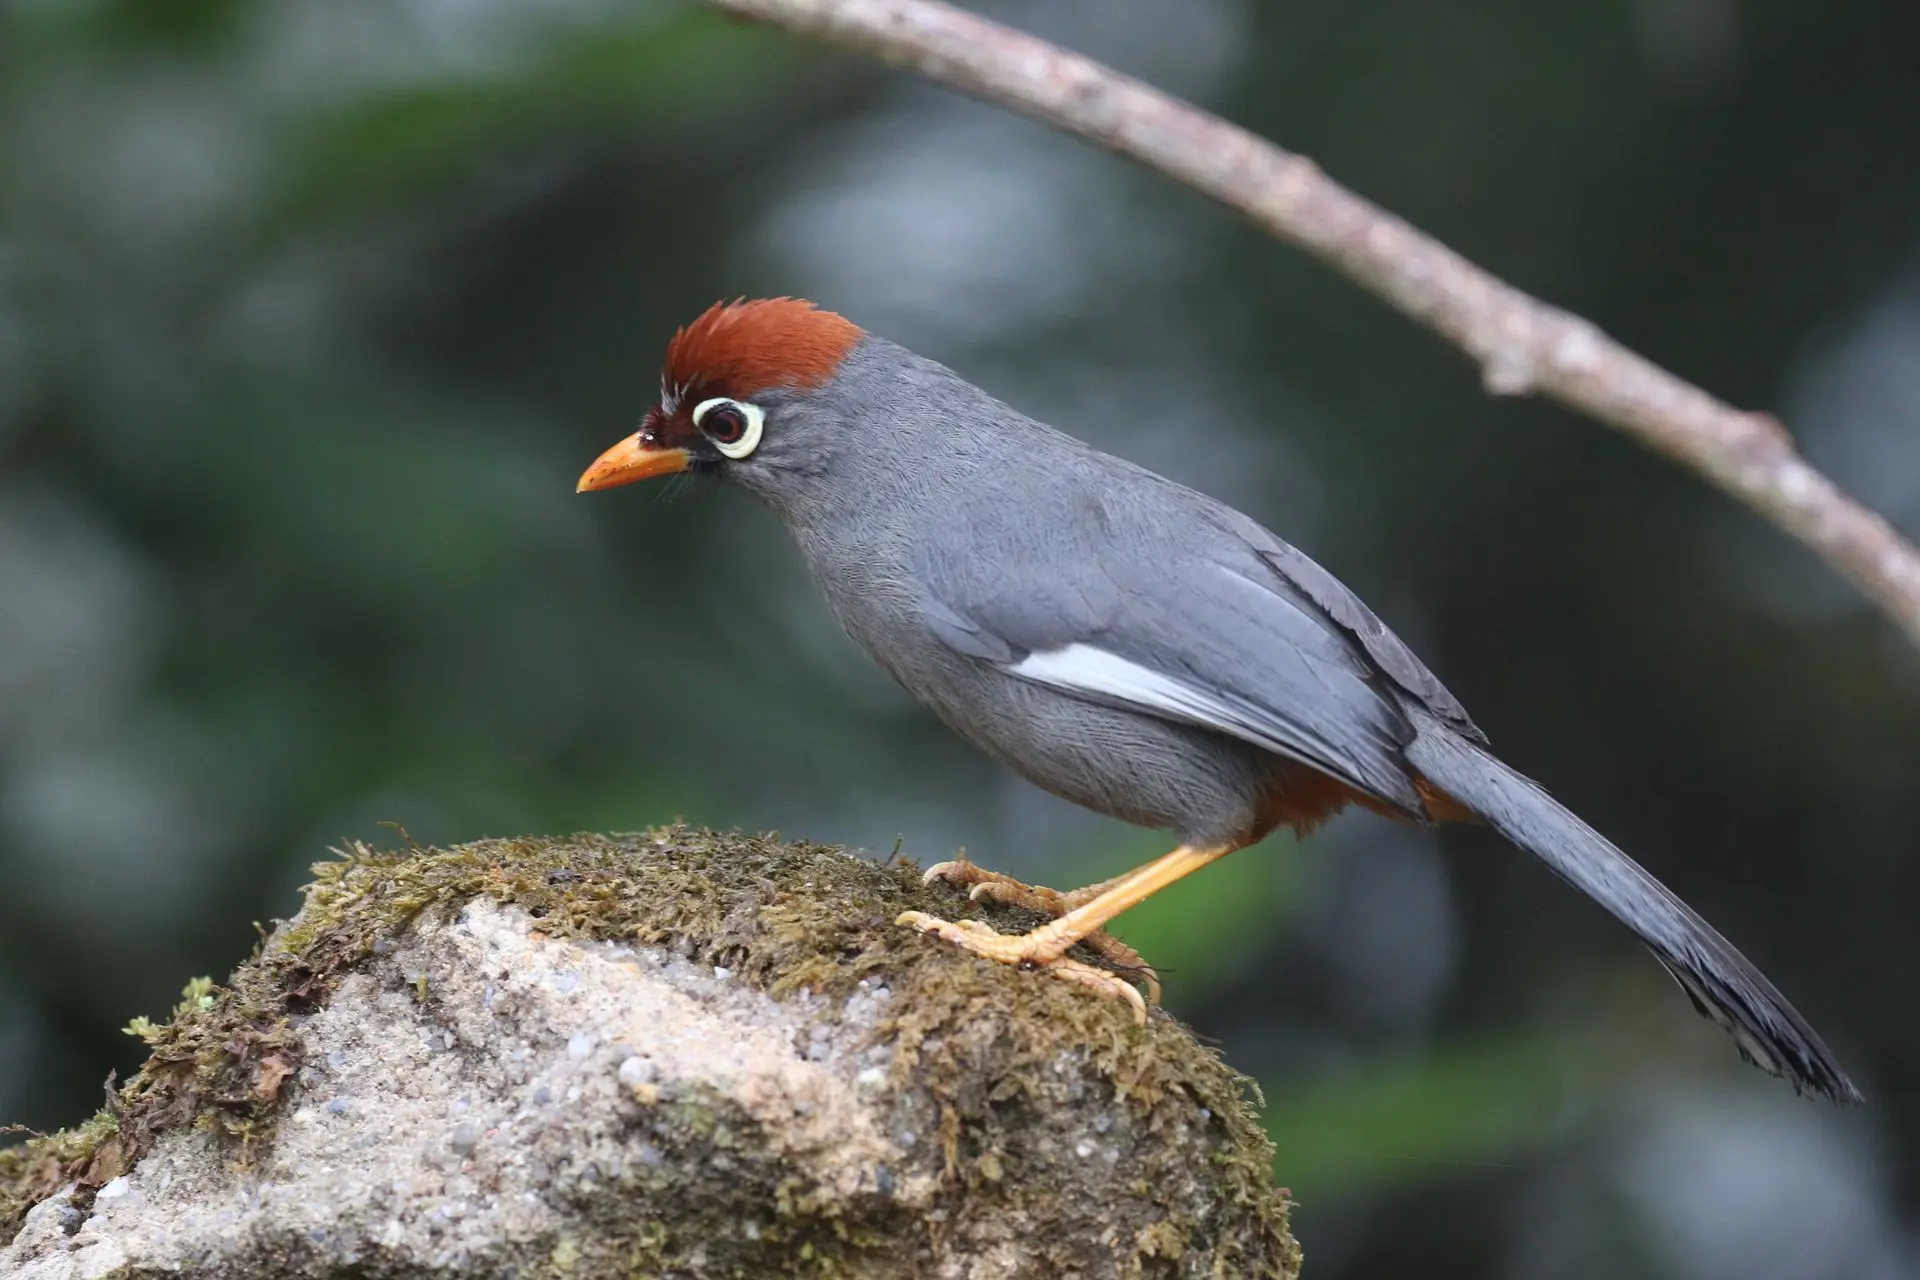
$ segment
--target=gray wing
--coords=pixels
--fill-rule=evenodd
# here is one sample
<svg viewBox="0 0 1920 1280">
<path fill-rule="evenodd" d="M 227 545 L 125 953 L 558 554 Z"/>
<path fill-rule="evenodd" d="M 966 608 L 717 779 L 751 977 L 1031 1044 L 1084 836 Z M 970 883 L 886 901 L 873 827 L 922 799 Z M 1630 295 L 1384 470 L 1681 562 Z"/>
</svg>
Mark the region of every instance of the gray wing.
<svg viewBox="0 0 1920 1280">
<path fill-rule="evenodd" d="M 1210 728 L 1319 768 L 1416 816 L 1425 812 L 1402 751 L 1416 733 L 1400 703 L 1406 695 L 1477 736 L 1457 702 L 1389 630 L 1329 573 L 1254 523 L 1203 497 L 1161 480 L 1148 500 L 1131 502 L 1098 493 L 1057 494 L 1051 518 L 1033 521 L 1016 511 L 974 509 L 966 536 L 923 547 L 916 575 L 924 620 L 944 645 L 1015 675 L 1096 701 Z"/>
<path fill-rule="evenodd" d="M 1246 533 L 1257 555 L 1290 586 L 1301 593 L 1333 624 L 1360 645 L 1366 654 L 1393 683 L 1453 730 L 1482 745 L 1488 740 L 1458 701 L 1414 653 L 1347 587 L 1313 560 L 1253 522 L 1232 513 L 1247 526 Z"/>
</svg>

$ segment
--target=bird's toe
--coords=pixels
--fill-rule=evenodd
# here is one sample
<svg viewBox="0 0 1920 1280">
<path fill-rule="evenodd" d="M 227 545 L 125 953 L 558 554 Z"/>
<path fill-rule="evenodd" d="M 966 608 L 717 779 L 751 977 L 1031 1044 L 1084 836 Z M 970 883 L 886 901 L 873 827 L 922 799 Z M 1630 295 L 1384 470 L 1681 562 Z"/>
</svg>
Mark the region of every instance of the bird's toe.
<svg viewBox="0 0 1920 1280">
<path fill-rule="evenodd" d="M 1028 935 L 1003 935 L 982 921 L 970 919 L 951 921 L 920 911 L 905 911 L 896 918 L 896 924 L 929 933 L 975 954 L 1004 963 L 1018 965 L 1035 960 L 1036 941 Z"/>
<path fill-rule="evenodd" d="M 1144 1026 L 1147 1020 L 1148 1003 L 1133 985 L 1112 973 L 1074 960 L 1061 959 L 1045 967 L 1044 973 L 1081 986 L 1104 998 L 1120 1000 L 1129 1005 L 1136 1024 Z M 1157 1000 L 1157 981 L 1154 985 Z"/>
<path fill-rule="evenodd" d="M 896 924 L 929 933 L 975 955 L 1004 964 L 1031 967 L 1090 990 L 1104 997 L 1123 1000 L 1132 1008 L 1136 1021 L 1145 1024 L 1147 1001 L 1131 983 L 1119 975 L 1058 954 L 1055 940 L 1043 934 L 1004 935 L 978 920 L 949 921 L 922 911 L 905 911 L 896 918 Z M 1125 967 L 1142 975 L 1156 1004 L 1159 997 L 1159 983 L 1152 969 L 1140 962 L 1138 954 L 1109 935 L 1099 934 L 1102 943 L 1094 945 L 1095 954 L 1108 958 L 1121 951 L 1128 958 Z"/>
<path fill-rule="evenodd" d="M 1122 973 L 1128 980 L 1143 982 L 1147 989 L 1146 998 L 1149 1005 L 1158 1005 L 1161 1001 L 1161 984 L 1156 970 L 1148 964 L 1137 950 L 1106 931 L 1102 930 L 1084 937 L 1081 942 L 1107 966 Z"/>
<path fill-rule="evenodd" d="M 1068 908 L 1062 895 L 1053 889 L 1042 886 L 1031 886 L 1007 877 L 996 876 L 974 883 L 967 894 L 972 901 L 989 901 L 1005 905 L 1019 907 L 1053 918 L 1063 915 Z"/>
</svg>

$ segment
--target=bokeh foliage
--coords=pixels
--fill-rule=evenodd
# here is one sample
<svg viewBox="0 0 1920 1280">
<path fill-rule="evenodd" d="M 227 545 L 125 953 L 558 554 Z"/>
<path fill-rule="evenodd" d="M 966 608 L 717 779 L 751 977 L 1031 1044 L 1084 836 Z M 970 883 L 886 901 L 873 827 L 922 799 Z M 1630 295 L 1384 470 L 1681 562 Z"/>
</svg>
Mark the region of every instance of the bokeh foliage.
<svg viewBox="0 0 1920 1280">
<path fill-rule="evenodd" d="M 1920 1046 L 1909 1005 L 1920 874 L 1920 668 L 1898 638 L 1786 539 L 1622 441 L 1543 405 L 1485 400 L 1465 362 L 1332 275 L 1187 195 L 1031 127 L 820 50 L 671 4 L 17 0 L 0 8 L 0 1110 L 44 1127 L 81 1117 L 136 1050 L 116 1029 L 245 954 L 255 921 L 289 911 L 306 863 L 339 838 L 450 840 L 688 820 L 980 859 L 1063 887 L 1159 853 L 1156 838 L 1072 814 L 979 761 L 864 666 L 826 622 L 772 520 L 726 491 L 575 499 L 572 478 L 646 408 L 664 336 L 717 295 L 801 291 L 952 364 L 1026 409 L 1243 505 L 1351 581 L 1426 655 L 1509 755 L 1654 867 L 1759 960 L 1836 1044 L 1875 1102 L 1865 1118 L 1831 1117 L 1747 1075 L 1617 929 L 1483 832 L 1437 840 L 1356 818 L 1303 845 L 1275 838 L 1154 901 L 1120 930 L 1166 970 L 1172 1006 L 1260 1078 L 1314 1274 L 1584 1272 L 1719 1275 L 1734 1256 L 1676 1225 L 1705 1214 L 1785 1230 L 1754 1175 L 1696 1180 L 1669 1214 L 1631 1199 L 1675 1099 L 1732 1098 L 1689 1150 L 1752 1149 L 1852 1198 L 1794 1225 L 1826 1275 L 1911 1266 Z M 1299 150 L 1519 283 L 1576 309 L 1735 402 L 1784 410 L 1813 458 L 1912 529 L 1920 526 L 1920 10 L 1902 0 L 1581 0 L 1543 5 L 1118 0 L 1002 6 L 1003 14 L 1189 94 Z"/>
</svg>

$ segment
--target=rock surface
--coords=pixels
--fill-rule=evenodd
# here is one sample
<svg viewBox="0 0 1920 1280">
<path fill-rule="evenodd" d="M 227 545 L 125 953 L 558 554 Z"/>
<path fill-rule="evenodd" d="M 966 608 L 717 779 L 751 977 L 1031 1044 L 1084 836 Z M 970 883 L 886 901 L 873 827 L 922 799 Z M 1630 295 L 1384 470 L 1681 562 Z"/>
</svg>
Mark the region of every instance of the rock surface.
<svg viewBox="0 0 1920 1280">
<path fill-rule="evenodd" d="M 10 1235 L 7 1192 L 26 1213 L 0 1258 L 3 1277 L 497 1275 L 1083 1277 L 1284 1276 L 1298 1271 L 1282 1195 L 1268 1185 L 1269 1150 L 1235 1076 L 1166 1017 L 1136 1029 L 1125 1012 L 1066 986 L 957 955 L 889 923 L 905 907 L 960 911 L 963 899 L 920 887 L 910 867 L 876 865 L 831 849 L 676 830 L 642 838 L 504 842 L 324 863 L 302 915 L 280 927 L 226 988 L 194 987 L 171 1025 L 147 1029 L 155 1059 L 87 1129 L 0 1153 L 0 1241 Z"/>
</svg>

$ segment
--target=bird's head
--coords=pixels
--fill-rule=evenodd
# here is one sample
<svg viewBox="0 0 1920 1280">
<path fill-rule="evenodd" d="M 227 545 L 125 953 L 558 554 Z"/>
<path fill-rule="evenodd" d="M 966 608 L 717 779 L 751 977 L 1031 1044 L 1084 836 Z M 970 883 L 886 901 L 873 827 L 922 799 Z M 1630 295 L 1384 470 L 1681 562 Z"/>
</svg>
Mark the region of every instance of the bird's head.
<svg viewBox="0 0 1920 1280">
<path fill-rule="evenodd" d="M 676 333 L 669 344 L 662 374 L 660 403 L 647 413 L 636 432 L 607 450 L 580 476 L 577 491 L 599 490 L 681 472 L 722 471 L 762 491 L 775 487 L 781 474 L 808 470 L 817 464 L 821 443 L 809 419 L 819 418 L 818 401 L 864 334 L 858 325 L 800 299 L 776 298 L 718 303 Z"/>
</svg>

